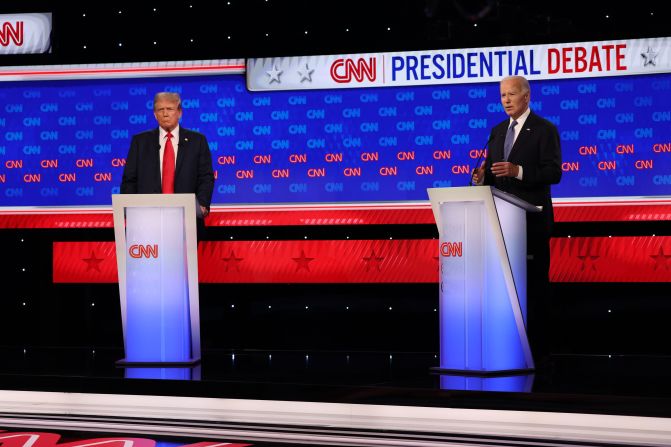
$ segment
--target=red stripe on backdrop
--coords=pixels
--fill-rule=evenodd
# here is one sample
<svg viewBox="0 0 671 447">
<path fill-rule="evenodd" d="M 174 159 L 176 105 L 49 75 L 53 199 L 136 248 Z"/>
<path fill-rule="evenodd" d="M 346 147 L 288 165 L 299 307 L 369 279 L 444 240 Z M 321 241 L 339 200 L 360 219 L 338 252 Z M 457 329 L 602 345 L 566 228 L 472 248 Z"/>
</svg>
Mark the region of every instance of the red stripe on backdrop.
<svg viewBox="0 0 671 447">
<path fill-rule="evenodd" d="M 115 248 L 115 242 L 53 242 L 53 283 L 113 283 L 118 282 Z"/>
<path fill-rule="evenodd" d="M 549 279 L 554 282 L 671 282 L 671 236 L 642 236 L 640 237 L 589 237 L 555 238 L 551 240 L 552 259 Z"/>
<path fill-rule="evenodd" d="M 327 240 L 321 241 L 208 241 L 199 244 L 199 281 L 205 283 L 429 283 L 438 281 L 438 242 L 433 240 Z M 671 236 L 626 237 L 556 238 L 551 240 L 552 260 L 549 278 L 553 282 L 671 282 Z M 53 282 L 58 283 L 117 283 L 117 275 L 114 242 L 55 242 L 53 246 Z"/>
<path fill-rule="evenodd" d="M 649 221 L 671 220 L 671 204 L 636 204 L 578 205 L 560 205 L 556 204 L 554 208 L 555 222 L 626 222 Z"/>
<path fill-rule="evenodd" d="M 324 240 L 320 241 L 209 241 L 199 243 L 199 282 L 206 283 L 434 283 L 438 281 L 438 240 Z M 53 282 L 58 283 L 113 283 L 118 281 L 116 265 L 115 246 L 114 242 L 55 242 L 54 246 L 53 269 Z"/>
<path fill-rule="evenodd" d="M 204 242 L 199 247 L 199 281 L 206 283 L 429 283 L 438 281 L 438 270 L 437 266 L 438 240 L 321 240 L 317 241 L 254 241 Z"/>
<path fill-rule="evenodd" d="M 361 225 L 384 224 L 435 224 L 433 214 L 428 205 L 422 208 L 358 209 L 287 209 L 241 208 L 222 210 L 214 209 L 206 220 L 206 225 L 214 227 L 255 226 L 298 226 L 321 225 Z M 111 211 L 102 211 L 87 213 L 73 211 L 69 213 L 65 211 L 35 210 L 20 212 L 4 212 L 0 211 L 0 228 L 52 228 L 56 229 L 77 228 L 113 228 L 113 220 Z"/>
<path fill-rule="evenodd" d="M 436 224 L 429 203 L 404 204 L 393 204 L 363 205 L 351 204 L 276 206 L 255 205 L 251 206 L 213 206 L 212 211 L 206 220 L 207 226 L 218 227 L 255 226 L 296 226 L 327 225 Z M 555 218 L 556 222 L 647 221 L 671 220 L 671 204 L 658 200 L 651 203 L 637 202 L 629 202 L 625 204 L 614 202 L 555 203 Z M 30 209 L 0 209 L 0 228 L 113 228 L 111 209 L 91 209 L 86 211 L 76 208 L 32 208 Z"/>
</svg>

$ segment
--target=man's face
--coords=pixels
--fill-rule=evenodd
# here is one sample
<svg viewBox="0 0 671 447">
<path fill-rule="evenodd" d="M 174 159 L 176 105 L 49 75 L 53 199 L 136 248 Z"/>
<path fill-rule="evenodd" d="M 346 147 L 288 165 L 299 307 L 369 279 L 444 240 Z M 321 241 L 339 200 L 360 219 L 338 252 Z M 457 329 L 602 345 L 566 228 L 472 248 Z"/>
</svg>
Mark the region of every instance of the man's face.
<svg viewBox="0 0 671 447">
<path fill-rule="evenodd" d="M 522 87 L 519 81 L 515 79 L 508 79 L 501 82 L 500 86 L 501 98 L 501 102 L 506 113 L 508 115 L 514 119 L 518 118 L 525 112 L 528 107 L 531 93 L 522 91 Z"/>
<path fill-rule="evenodd" d="M 169 132 L 176 128 L 182 115 L 182 110 L 178 106 L 177 102 L 166 99 L 159 99 L 156 103 L 154 109 L 154 115 L 160 127 Z"/>
</svg>

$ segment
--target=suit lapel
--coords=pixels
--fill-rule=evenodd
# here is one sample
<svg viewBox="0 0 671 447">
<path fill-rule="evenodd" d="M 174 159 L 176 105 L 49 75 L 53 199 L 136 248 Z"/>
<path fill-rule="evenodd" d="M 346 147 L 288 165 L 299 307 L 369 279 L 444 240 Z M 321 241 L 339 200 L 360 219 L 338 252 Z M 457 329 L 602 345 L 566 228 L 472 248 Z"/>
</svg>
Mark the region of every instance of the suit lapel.
<svg viewBox="0 0 671 447">
<path fill-rule="evenodd" d="M 514 143 L 508 158 L 509 160 L 513 159 L 515 155 L 519 152 L 521 147 L 524 147 L 526 140 L 530 137 L 534 130 L 535 121 L 535 117 L 532 111 L 529 115 L 524 123 L 523 127 Z"/>
<path fill-rule="evenodd" d="M 175 177 L 177 177 L 184 162 L 184 159 L 187 153 L 190 142 L 190 137 L 189 133 L 187 129 L 181 128 L 180 131 L 180 137 L 175 170 Z"/>
<path fill-rule="evenodd" d="M 150 144 L 148 144 L 150 160 L 151 160 L 150 169 L 152 169 L 154 178 L 156 178 L 158 182 L 158 186 L 159 192 L 161 189 L 161 177 L 160 154 L 160 133 L 157 127 L 150 135 Z"/>
</svg>

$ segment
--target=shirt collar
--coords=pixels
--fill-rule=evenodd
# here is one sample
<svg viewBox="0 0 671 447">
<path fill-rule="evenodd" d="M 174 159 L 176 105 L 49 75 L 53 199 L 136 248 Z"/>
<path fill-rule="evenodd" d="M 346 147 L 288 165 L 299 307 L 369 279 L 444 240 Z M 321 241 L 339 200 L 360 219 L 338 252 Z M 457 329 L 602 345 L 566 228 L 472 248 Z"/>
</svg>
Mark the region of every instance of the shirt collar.
<svg viewBox="0 0 671 447">
<path fill-rule="evenodd" d="M 161 127 L 159 127 L 159 138 L 162 143 L 165 139 L 168 132 L 166 130 Z M 171 132 L 171 133 L 173 137 L 176 141 L 179 141 L 179 125 L 177 125 Z"/>
<path fill-rule="evenodd" d="M 531 112 L 530 108 L 527 108 L 525 112 L 518 118 L 515 120 L 511 117 L 509 123 L 509 127 L 513 121 L 517 122 L 519 127 L 516 128 L 521 129 L 529 116 Z"/>
</svg>

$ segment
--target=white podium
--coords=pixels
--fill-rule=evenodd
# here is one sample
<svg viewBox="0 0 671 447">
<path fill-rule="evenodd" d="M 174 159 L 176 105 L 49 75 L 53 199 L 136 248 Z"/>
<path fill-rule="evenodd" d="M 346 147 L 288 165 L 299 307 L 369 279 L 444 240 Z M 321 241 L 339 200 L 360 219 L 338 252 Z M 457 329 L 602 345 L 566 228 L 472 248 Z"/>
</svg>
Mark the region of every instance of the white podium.
<svg viewBox="0 0 671 447">
<path fill-rule="evenodd" d="M 196 217 L 199 208 L 194 194 L 117 194 L 112 196 L 120 298 L 125 352 L 125 358 L 116 363 L 124 365 L 168 366 L 173 365 L 190 365 L 200 361 L 200 330 L 198 288 Z"/>
<path fill-rule="evenodd" d="M 428 191 L 440 237 L 440 298 L 439 303 L 440 367 L 434 369 L 441 373 L 487 375 L 524 373 L 535 368 L 526 333 L 526 212 L 540 212 L 539 208 L 511 195 L 488 186 L 474 187 L 433 188 Z"/>
</svg>

